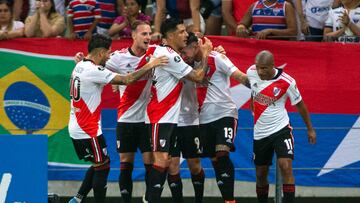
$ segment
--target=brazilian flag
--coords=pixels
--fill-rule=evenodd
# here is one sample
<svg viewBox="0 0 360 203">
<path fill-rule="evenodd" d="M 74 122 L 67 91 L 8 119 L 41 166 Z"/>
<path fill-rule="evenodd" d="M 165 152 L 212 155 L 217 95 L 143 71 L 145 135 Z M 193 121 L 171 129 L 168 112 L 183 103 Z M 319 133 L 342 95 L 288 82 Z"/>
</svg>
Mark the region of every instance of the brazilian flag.
<svg viewBox="0 0 360 203">
<path fill-rule="evenodd" d="M 70 106 L 69 99 L 69 80 L 71 72 L 75 64 L 71 57 L 67 57 L 32 53 L 7 49 L 0 49 L 0 134 L 11 134 L 15 135 L 26 134 L 44 134 L 48 135 L 48 162 L 55 165 L 70 164 L 83 164 L 84 162 L 78 160 L 71 142 L 67 128 L 69 117 Z"/>
</svg>

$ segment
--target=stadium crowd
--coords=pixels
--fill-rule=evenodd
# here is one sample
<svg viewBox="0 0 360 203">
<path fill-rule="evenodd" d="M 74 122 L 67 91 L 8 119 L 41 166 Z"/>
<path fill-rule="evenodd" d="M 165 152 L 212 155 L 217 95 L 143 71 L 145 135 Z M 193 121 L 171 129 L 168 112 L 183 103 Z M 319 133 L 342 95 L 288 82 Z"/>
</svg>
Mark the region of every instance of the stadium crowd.
<svg viewBox="0 0 360 203">
<path fill-rule="evenodd" d="M 112 39 L 131 38 L 131 24 L 136 20 L 146 21 L 152 25 L 152 40 L 157 40 L 161 38 L 160 29 L 161 22 L 170 17 L 183 19 L 187 30 L 193 32 L 198 36 L 209 35 L 226 35 L 246 38 L 312 41 L 336 41 L 350 43 L 358 43 L 360 38 L 360 0 L 0 0 L 0 40 L 4 40 L 22 37 L 63 37 L 71 39 L 82 39 L 89 40 L 94 33 L 109 35 Z"/>
</svg>

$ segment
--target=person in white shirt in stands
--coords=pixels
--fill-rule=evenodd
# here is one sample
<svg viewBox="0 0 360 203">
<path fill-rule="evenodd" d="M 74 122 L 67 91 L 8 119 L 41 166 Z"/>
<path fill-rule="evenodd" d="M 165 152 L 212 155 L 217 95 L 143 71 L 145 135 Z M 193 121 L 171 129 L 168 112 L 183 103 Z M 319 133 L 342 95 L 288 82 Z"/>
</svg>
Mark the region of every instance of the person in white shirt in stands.
<svg viewBox="0 0 360 203">
<path fill-rule="evenodd" d="M 13 13 L 11 5 L 6 1 L 2 0 L 0 2 L 0 40 L 4 40 L 16 38 L 25 36 L 24 35 L 24 25 L 21 21 L 17 21 L 13 20 Z"/>
<path fill-rule="evenodd" d="M 93 35 L 88 45 L 88 56 L 86 57 L 76 65 L 72 73 L 70 83 L 70 87 L 71 107 L 69 123 L 68 127 L 70 136 L 73 142 L 78 157 L 86 161 L 90 161 L 94 164 L 88 170 L 80 188 L 76 196 L 70 200 L 70 203 L 77 203 L 82 201 L 87 195 L 92 188 L 94 190 L 95 203 L 101 203 L 105 202 L 107 178 L 110 168 L 110 160 L 107 151 L 105 139 L 102 134 L 100 116 L 101 110 L 100 106 L 101 100 L 101 94 L 104 86 L 108 83 L 122 85 L 133 83 L 143 76 L 156 66 L 162 65 L 166 65 L 169 60 L 165 57 L 160 57 L 149 62 L 142 68 L 132 73 L 125 75 L 119 75 L 108 70 L 103 67 L 110 56 L 111 48 L 111 39 L 103 35 Z"/>
<path fill-rule="evenodd" d="M 292 170 L 292 161 L 294 158 L 294 138 L 292 134 L 292 129 L 285 106 L 288 97 L 293 105 L 296 107 L 306 125 L 309 143 L 316 144 L 316 134 L 312 126 L 309 113 L 306 106 L 296 85 L 296 81 L 282 70 L 274 67 L 274 58 L 271 52 L 267 51 L 262 51 L 257 54 L 255 62 L 247 71 L 247 76 L 250 82 L 252 94 L 252 105 L 254 116 L 254 140 L 253 145 L 254 161 L 256 168 L 256 192 L 259 203 L 267 203 L 269 186 L 267 177 L 269 171 L 269 167 L 272 163 L 272 158 L 275 150 L 283 181 L 283 203 L 293 203 L 295 198 L 295 182 Z"/>
<path fill-rule="evenodd" d="M 349 43 L 360 43 L 360 0 L 340 0 L 341 4 L 339 7 L 330 10 L 328 18 L 325 23 L 324 36 L 324 41 L 337 41 Z"/>
</svg>

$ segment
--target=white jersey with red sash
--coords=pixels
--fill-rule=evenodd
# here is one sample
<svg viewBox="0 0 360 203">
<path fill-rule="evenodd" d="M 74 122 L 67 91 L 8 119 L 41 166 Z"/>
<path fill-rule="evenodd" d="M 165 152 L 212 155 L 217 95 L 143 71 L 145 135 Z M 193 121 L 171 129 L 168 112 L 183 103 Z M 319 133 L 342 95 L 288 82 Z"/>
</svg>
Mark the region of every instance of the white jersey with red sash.
<svg viewBox="0 0 360 203">
<path fill-rule="evenodd" d="M 101 100 L 101 94 L 104 86 L 112 80 L 117 75 L 101 66 L 96 65 L 91 61 L 85 59 L 77 64 L 74 69 L 71 76 L 70 87 L 71 105 L 70 118 L 68 127 L 70 136 L 74 139 L 87 139 L 96 137 L 102 134 L 100 116 L 101 110 L 100 106 Z"/>
<path fill-rule="evenodd" d="M 290 97 L 291 105 L 295 105 L 302 100 L 301 94 L 297 88 L 295 80 L 290 76 L 284 72 L 280 69 L 276 69 L 276 73 L 275 77 L 271 80 L 261 80 L 256 70 L 256 66 L 254 65 L 247 70 L 247 75 L 249 79 L 251 86 L 253 102 L 254 114 L 254 139 L 258 140 L 268 136 L 280 130 L 289 124 L 289 118 L 287 112 L 285 108 L 285 104 L 288 97 Z"/>
<path fill-rule="evenodd" d="M 168 123 L 177 124 L 179 116 L 181 99 L 181 95 L 183 83 L 180 79 L 190 73 L 192 69 L 189 65 L 184 62 L 178 53 L 174 51 L 171 47 L 167 46 L 158 46 L 153 53 L 154 57 L 165 56 L 169 57 L 169 62 L 166 66 L 155 68 L 153 75 L 153 83 L 151 89 L 151 99 L 147 107 L 145 123 Z"/>
<path fill-rule="evenodd" d="M 204 124 L 212 122 L 225 117 L 234 117 L 236 120 L 238 117 L 238 113 L 237 108 L 235 103 L 232 99 L 230 89 L 230 77 L 238 68 L 224 55 L 214 51 L 212 51 L 208 58 L 208 64 L 209 68 L 207 72 L 205 77 L 209 78 L 209 83 L 205 85 L 199 84 L 197 86 L 197 95 L 199 104 L 200 116 L 200 124 Z"/>
<path fill-rule="evenodd" d="M 118 108 L 118 122 L 136 123 L 145 121 L 145 113 L 146 107 L 150 99 L 151 72 L 132 84 L 126 85 L 119 85 L 120 101 Z M 149 61 L 150 57 L 155 50 L 156 46 L 150 46 L 145 54 L 139 57 L 132 52 L 130 48 L 123 49 L 119 51 L 115 51 L 107 62 L 105 67 L 110 70 L 118 73 L 124 75 L 131 73 L 139 69 L 145 65 Z"/>
</svg>

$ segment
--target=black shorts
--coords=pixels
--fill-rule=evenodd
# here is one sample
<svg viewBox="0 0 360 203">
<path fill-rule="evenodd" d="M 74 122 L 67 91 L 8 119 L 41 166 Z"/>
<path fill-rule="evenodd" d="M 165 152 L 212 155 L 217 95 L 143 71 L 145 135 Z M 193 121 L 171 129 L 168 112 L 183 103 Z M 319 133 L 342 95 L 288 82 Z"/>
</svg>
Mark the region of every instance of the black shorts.
<svg viewBox="0 0 360 203">
<path fill-rule="evenodd" d="M 201 124 L 200 127 L 200 138 L 203 148 L 203 157 L 215 157 L 216 150 L 216 146 L 219 145 L 225 145 L 229 147 L 231 151 L 235 151 L 234 142 L 237 130 L 237 119 L 236 119 L 232 117 L 225 117 L 218 120 L 205 124 Z"/>
<path fill-rule="evenodd" d="M 202 148 L 200 140 L 200 130 L 198 125 L 193 125 L 195 126 L 188 126 L 178 127 L 175 129 L 177 137 L 175 148 L 171 155 L 173 157 L 180 157 L 180 152 L 182 155 L 185 159 L 192 158 L 198 158 L 201 156 L 202 152 Z"/>
<path fill-rule="evenodd" d="M 94 138 L 84 139 L 72 139 L 72 141 L 79 159 L 83 159 L 86 161 L 90 161 L 97 164 L 98 163 L 102 163 L 107 159 L 109 158 L 107 150 L 107 146 L 103 135 Z"/>
<path fill-rule="evenodd" d="M 274 152 L 275 151 L 278 158 L 287 158 L 294 159 L 294 141 L 292 133 L 292 128 L 289 126 L 287 126 L 282 129 L 275 133 L 274 133 L 267 137 L 259 140 L 254 140 L 253 148 L 254 156 L 254 161 L 255 165 L 271 165 Z"/>
<path fill-rule="evenodd" d="M 147 152 L 151 152 L 151 140 L 149 135 L 147 131 L 147 126 L 144 122 L 138 123 L 128 123 L 121 122 L 117 123 L 116 133 L 117 143 L 117 149 L 118 153 L 123 153 L 136 152 L 138 148 L 140 149 L 141 153 Z"/>
<path fill-rule="evenodd" d="M 152 123 L 148 128 L 148 132 L 151 136 L 151 143 L 152 151 L 155 152 L 167 152 L 171 155 L 175 148 L 176 142 L 176 134 L 175 130 L 177 126 L 176 124 L 170 123 Z"/>
</svg>

